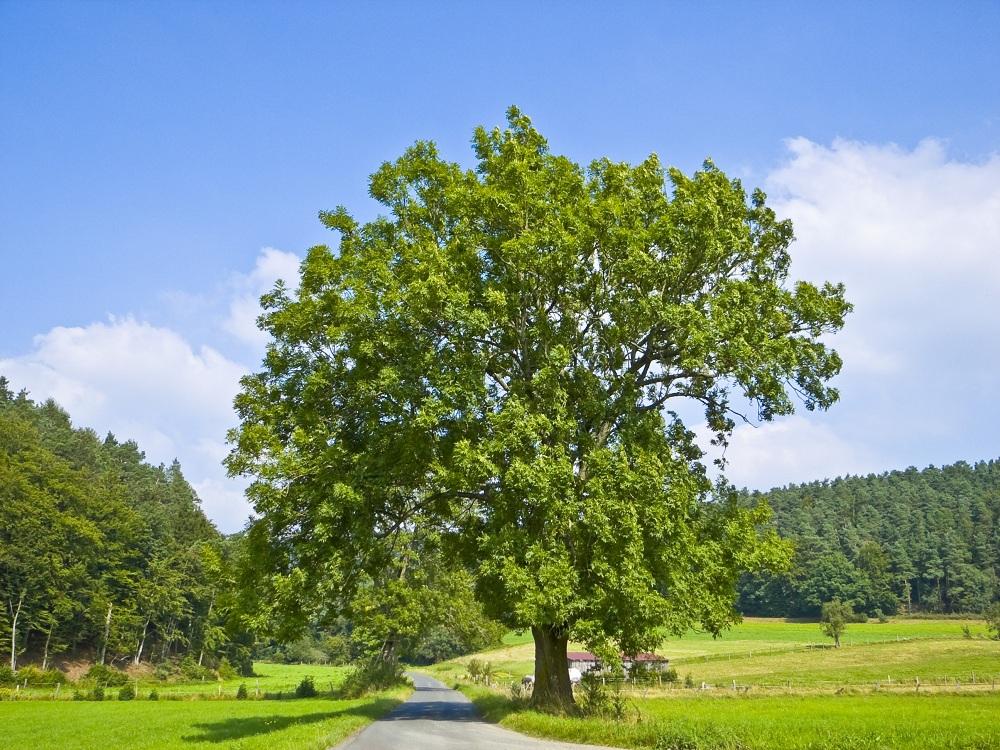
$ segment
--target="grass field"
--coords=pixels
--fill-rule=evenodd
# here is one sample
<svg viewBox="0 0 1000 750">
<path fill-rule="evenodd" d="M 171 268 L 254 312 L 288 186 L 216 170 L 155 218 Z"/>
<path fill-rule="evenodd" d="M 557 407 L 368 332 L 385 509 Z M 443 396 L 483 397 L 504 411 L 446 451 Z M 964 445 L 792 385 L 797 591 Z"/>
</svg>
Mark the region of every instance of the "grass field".
<svg viewBox="0 0 1000 750">
<path fill-rule="evenodd" d="M 670 658 L 682 681 L 671 686 L 625 686 L 626 719 L 556 717 L 532 711 L 510 700 L 506 685 L 533 671 L 531 634 L 509 633 L 499 649 L 435 665 L 428 670 L 451 682 L 460 682 L 470 657 L 491 662 L 498 673 L 494 690 L 464 683 L 462 687 L 489 718 L 519 732 L 576 742 L 661 750 L 905 750 L 995 750 L 1000 747 L 1000 686 L 1000 644 L 987 638 L 983 621 L 947 619 L 896 619 L 887 623 L 850 624 L 840 650 L 821 634 L 817 623 L 750 618 L 717 639 L 696 631 L 664 643 L 658 652 Z M 704 682 L 709 689 L 686 689 L 682 682 L 687 674 L 698 687 Z M 962 635 L 966 625 L 972 638 Z"/>
<path fill-rule="evenodd" d="M 831 649 L 832 641 L 821 634 L 818 623 L 761 618 L 749 618 L 717 638 L 693 631 L 680 638 L 667 639 L 658 650 L 682 676 L 689 673 L 697 682 L 752 682 L 756 684 L 788 684 L 808 685 L 864 683 L 887 679 L 957 679 L 968 681 L 974 672 L 979 680 L 994 675 L 1000 678 L 1000 642 L 985 640 L 986 630 L 982 620 L 938 619 L 895 619 L 885 623 L 874 622 L 849 624 L 840 650 Z M 473 658 L 491 662 L 505 681 L 533 672 L 533 645 L 530 633 L 509 633 L 500 648 L 434 665 L 429 671 L 446 680 L 458 679 L 466 670 L 466 664 Z M 968 627 L 973 640 L 963 639 L 963 626 Z M 570 644 L 571 650 L 584 648 L 579 644 Z"/>
<path fill-rule="evenodd" d="M 152 750 L 214 748 L 285 750 L 322 750 L 336 743 L 398 704 L 405 691 L 397 691 L 370 698 L 351 700 L 316 699 L 252 701 L 221 700 L 104 702 L 42 701 L 0 701 L 0 749 L 51 748 L 55 750 L 93 750 L 99 748 L 115 748 L 121 750 Z"/>
<path fill-rule="evenodd" d="M 627 748 L 653 748 L 661 750 L 995 750 L 1000 744 L 1000 695 L 866 695 L 739 697 L 695 696 L 680 698 L 638 699 L 631 702 L 629 720 L 618 722 L 600 718 L 576 718 L 556 717 L 524 709 L 515 709 L 510 701 L 481 687 L 465 687 L 486 716 L 513 730 L 554 739 Z"/>
</svg>

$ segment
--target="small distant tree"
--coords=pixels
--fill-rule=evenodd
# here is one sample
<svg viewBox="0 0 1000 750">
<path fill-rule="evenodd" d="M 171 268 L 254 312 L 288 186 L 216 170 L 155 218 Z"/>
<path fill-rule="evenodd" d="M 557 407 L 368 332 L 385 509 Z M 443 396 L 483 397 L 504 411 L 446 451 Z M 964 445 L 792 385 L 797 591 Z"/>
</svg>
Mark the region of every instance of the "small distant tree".
<svg viewBox="0 0 1000 750">
<path fill-rule="evenodd" d="M 825 635 L 834 639 L 835 648 L 840 648 L 840 638 L 845 631 L 853 613 L 852 608 L 838 599 L 823 603 L 821 610 L 821 629 Z"/>
<path fill-rule="evenodd" d="M 1000 640 L 1000 602 L 994 602 L 990 607 L 986 609 L 983 616 L 986 623 L 987 629 L 993 639 Z"/>
</svg>

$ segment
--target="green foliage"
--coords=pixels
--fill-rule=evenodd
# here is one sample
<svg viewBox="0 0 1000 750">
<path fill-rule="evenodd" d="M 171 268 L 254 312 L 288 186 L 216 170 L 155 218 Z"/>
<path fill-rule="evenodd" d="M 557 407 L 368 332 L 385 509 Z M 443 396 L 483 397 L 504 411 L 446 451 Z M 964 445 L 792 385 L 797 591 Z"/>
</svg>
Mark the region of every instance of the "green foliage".
<svg viewBox="0 0 1000 750">
<path fill-rule="evenodd" d="M 84 680 L 106 687 L 119 687 L 125 685 L 128 681 L 128 676 L 122 671 L 106 665 L 93 664 L 84 675 Z"/>
<path fill-rule="evenodd" d="M 312 676 L 306 676 L 299 683 L 295 690 L 296 697 L 301 698 L 306 698 L 315 697 L 317 693 Z"/>
<path fill-rule="evenodd" d="M 356 698 L 371 693 L 401 686 L 407 684 L 400 666 L 396 663 L 388 662 L 378 659 L 371 659 L 355 668 L 348 674 L 340 688 L 340 694 L 347 698 Z"/>
<path fill-rule="evenodd" d="M 95 701 L 103 701 L 105 697 L 105 690 L 103 685 L 98 684 L 90 691 L 89 695 L 89 699 Z"/>
<path fill-rule="evenodd" d="M 129 682 L 120 688 L 118 695 L 118 701 L 130 701 L 136 699 L 136 688 L 134 683 Z"/>
<path fill-rule="evenodd" d="M 749 576 L 740 583 L 740 608 L 744 613 L 774 616 L 817 616 L 822 602 L 837 598 L 875 617 L 878 610 L 891 615 L 898 611 L 939 613 L 980 612 L 1000 596 L 1000 462 L 994 459 L 970 465 L 962 462 L 949 466 L 826 480 L 746 495 L 743 502 L 750 506 L 764 498 L 773 510 L 773 525 L 781 535 L 795 541 L 796 551 L 792 569 L 786 574 Z"/>
<path fill-rule="evenodd" d="M 732 603 L 740 571 L 784 568 L 789 548 L 762 528 L 769 518 L 765 507 L 741 508 L 731 487 L 710 483 L 695 436 L 669 406 L 697 403 L 720 445 L 734 428 L 732 403 L 748 401 L 762 421 L 793 412 L 795 392 L 809 409 L 829 407 L 839 396 L 829 383 L 842 361 L 821 339 L 841 327 L 850 308 L 841 285 L 788 282 L 792 226 L 710 163 L 690 177 L 652 157 L 635 166 L 598 159 L 585 168 L 553 153 L 526 116 L 511 107 L 506 129 L 475 131 L 476 171 L 441 160 L 433 143 L 420 142 L 372 175 L 370 193 L 389 213 L 361 227 L 341 207 L 320 217 L 340 235 L 339 248 L 311 248 L 295 293 L 280 285 L 264 298 L 263 328 L 272 338 L 262 372 L 243 378 L 229 471 L 254 477 L 249 493 L 260 516 L 248 534 L 255 561 L 266 574 L 253 576 L 257 626 L 301 628 L 316 608 L 349 611 L 388 649 L 425 629 L 421 591 L 430 575 L 409 576 L 414 547 L 439 544 L 475 574 L 475 592 L 489 615 L 511 628 L 537 627 L 541 637 L 563 649 L 567 637 L 631 652 L 652 649 L 666 630 L 680 634 L 696 623 L 716 634 L 738 619 Z M 551 683 L 541 678 L 535 697 Z"/>
<path fill-rule="evenodd" d="M 16 681 L 16 675 L 13 669 L 7 665 L 0 665 L 0 685 L 13 685 Z"/>
<path fill-rule="evenodd" d="M 840 640 L 847 627 L 847 623 L 851 621 L 854 614 L 850 606 L 838 600 L 833 600 L 823 604 L 821 610 L 821 630 L 825 635 L 834 639 L 836 647 L 840 648 Z"/>
<path fill-rule="evenodd" d="M 148 696 L 148 700 L 153 701 L 159 701 L 159 695 L 158 691 L 154 688 L 150 692 Z"/>
<path fill-rule="evenodd" d="M 37 656 L 44 663 L 71 646 L 97 655 L 98 662 L 161 660 L 178 653 L 207 651 L 210 657 L 226 646 L 232 602 L 223 585 L 227 578 L 226 543 L 203 514 L 198 499 L 175 460 L 170 466 L 150 466 L 134 441 L 121 443 L 112 434 L 101 440 L 92 430 L 74 428 L 68 415 L 54 402 L 34 403 L 24 391 L 15 395 L 0 375 L 0 538 L 0 595 L 10 616 L 0 619 L 12 666 L 25 651 Z"/>
<path fill-rule="evenodd" d="M 983 612 L 983 618 L 986 622 L 988 631 L 994 639 L 1000 640 L 1000 602 L 995 602 Z"/>
<path fill-rule="evenodd" d="M 245 683 L 241 683 L 236 693 L 236 700 L 247 700 L 249 696 L 247 687 Z"/>
</svg>

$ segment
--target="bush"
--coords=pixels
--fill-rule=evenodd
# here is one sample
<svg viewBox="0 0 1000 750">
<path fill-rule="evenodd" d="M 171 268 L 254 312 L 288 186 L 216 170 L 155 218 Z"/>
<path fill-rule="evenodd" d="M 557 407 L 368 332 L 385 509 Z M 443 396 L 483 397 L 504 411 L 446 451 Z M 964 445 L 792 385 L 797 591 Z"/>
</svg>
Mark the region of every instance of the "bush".
<svg viewBox="0 0 1000 750">
<path fill-rule="evenodd" d="M 176 674 L 174 664 L 169 661 L 165 661 L 156 665 L 154 672 L 154 676 L 161 681 L 166 681 L 172 678 Z"/>
<path fill-rule="evenodd" d="M 581 678 L 580 687 L 583 699 L 581 708 L 585 714 L 595 716 L 603 715 L 607 711 L 609 703 L 606 689 L 601 676 L 589 670 Z"/>
<path fill-rule="evenodd" d="M 17 683 L 22 685 L 26 680 L 28 685 L 46 685 L 65 684 L 67 679 L 64 673 L 57 669 L 40 670 L 37 666 L 29 665 L 19 669 L 9 684 Z M 0 684 L 5 684 L 6 675 L 0 669 Z M 10 673 L 9 666 L 5 668 L 6 672 Z"/>
<path fill-rule="evenodd" d="M 247 687 L 245 683 L 241 683 L 237 691 L 236 696 L 236 700 L 244 700 L 248 699 L 248 691 Z"/>
<path fill-rule="evenodd" d="M 148 700 L 153 701 L 159 701 L 159 696 L 158 692 L 154 687 L 149 694 Z"/>
<path fill-rule="evenodd" d="M 128 681 L 128 676 L 123 672 L 110 666 L 98 664 L 94 664 L 87 672 L 84 677 L 84 680 L 94 683 L 99 686 L 104 687 L 119 687 L 125 685 Z"/>
<path fill-rule="evenodd" d="M 301 681 L 294 691 L 297 698 L 306 698 L 315 697 L 317 693 L 312 676 L 306 676 Z"/>
<path fill-rule="evenodd" d="M 661 672 L 661 678 L 663 682 L 670 683 L 677 683 L 679 679 L 678 673 L 676 669 L 671 667 Z"/>
<path fill-rule="evenodd" d="M 232 679 L 239 676 L 236 669 L 232 666 L 227 658 L 223 656 L 217 668 L 217 672 L 219 677 L 224 680 Z"/>
<path fill-rule="evenodd" d="M 96 685 L 92 690 L 90 694 L 90 699 L 96 701 L 103 701 L 105 697 L 104 687 L 100 685 Z"/>
<path fill-rule="evenodd" d="M 16 681 L 16 677 L 15 672 L 11 669 L 9 665 L 0 666 L 0 685 L 14 685 Z"/>
<path fill-rule="evenodd" d="M 691 674 L 687 673 L 684 679 L 684 688 L 694 688 L 695 684 Z"/>
<path fill-rule="evenodd" d="M 370 691 L 381 690 L 405 684 L 405 679 L 402 674 L 402 669 L 397 663 L 385 662 L 380 659 L 374 659 L 356 668 L 349 673 L 340 689 L 340 693 L 345 697 L 352 698 L 359 697 Z"/>
<path fill-rule="evenodd" d="M 184 677 L 189 680 L 195 681 L 199 680 L 214 679 L 216 676 L 214 671 L 208 667 L 197 664 L 193 657 L 187 656 L 180 662 L 180 670 Z"/>
<path fill-rule="evenodd" d="M 134 683 L 130 682 L 120 688 L 118 695 L 118 701 L 129 701 L 135 699 L 136 695 L 136 689 Z"/>
<path fill-rule="evenodd" d="M 73 690 L 72 700 L 77 701 L 82 701 L 87 700 L 87 695 L 79 690 Z"/>
</svg>

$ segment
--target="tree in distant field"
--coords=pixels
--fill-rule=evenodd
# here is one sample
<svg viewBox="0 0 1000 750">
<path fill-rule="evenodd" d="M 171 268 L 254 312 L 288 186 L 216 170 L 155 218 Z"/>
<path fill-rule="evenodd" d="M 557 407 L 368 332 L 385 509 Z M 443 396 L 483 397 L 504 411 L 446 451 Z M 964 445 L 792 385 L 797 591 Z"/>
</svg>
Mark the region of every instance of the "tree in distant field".
<svg viewBox="0 0 1000 750">
<path fill-rule="evenodd" d="M 822 604 L 821 615 L 821 630 L 825 635 L 834 639 L 835 648 L 839 648 L 841 636 L 847 630 L 847 625 L 854 613 L 850 606 L 836 599 Z"/>
<path fill-rule="evenodd" d="M 528 118 L 512 107 L 506 129 L 475 131 L 476 170 L 443 161 L 432 143 L 419 142 L 371 176 L 370 192 L 390 213 L 361 226 L 342 208 L 320 214 L 324 223 L 341 234 L 338 249 L 311 248 L 296 293 L 280 285 L 265 297 L 261 326 L 272 338 L 261 372 L 243 378 L 229 471 L 254 477 L 249 493 L 259 515 L 255 538 L 267 540 L 270 574 L 255 583 L 293 616 L 311 601 L 350 601 L 349 592 L 398 561 L 402 544 L 415 532 L 434 532 L 475 577 L 478 599 L 507 627 L 531 630 L 535 643 L 534 705 L 560 710 L 573 702 L 565 655 L 569 637 L 612 652 L 653 650 L 666 632 L 682 633 L 695 623 L 716 634 L 735 621 L 734 590 L 740 571 L 784 566 L 788 550 L 765 526 L 767 508 L 742 509 L 730 487 L 710 481 L 694 434 L 671 407 L 691 403 L 701 408 L 717 444 L 725 445 L 744 404 L 763 422 L 792 412 L 796 395 L 808 409 L 825 409 L 839 398 L 829 383 L 842 362 L 823 340 L 841 327 L 850 308 L 840 284 L 788 283 L 792 224 L 777 218 L 759 190 L 750 195 L 711 163 L 690 177 L 652 157 L 635 166 L 600 158 L 586 168 L 553 153 Z"/>
<path fill-rule="evenodd" d="M 983 617 L 986 623 L 988 631 L 994 639 L 1000 640 L 1000 602 L 993 602 L 984 612 Z"/>
</svg>

